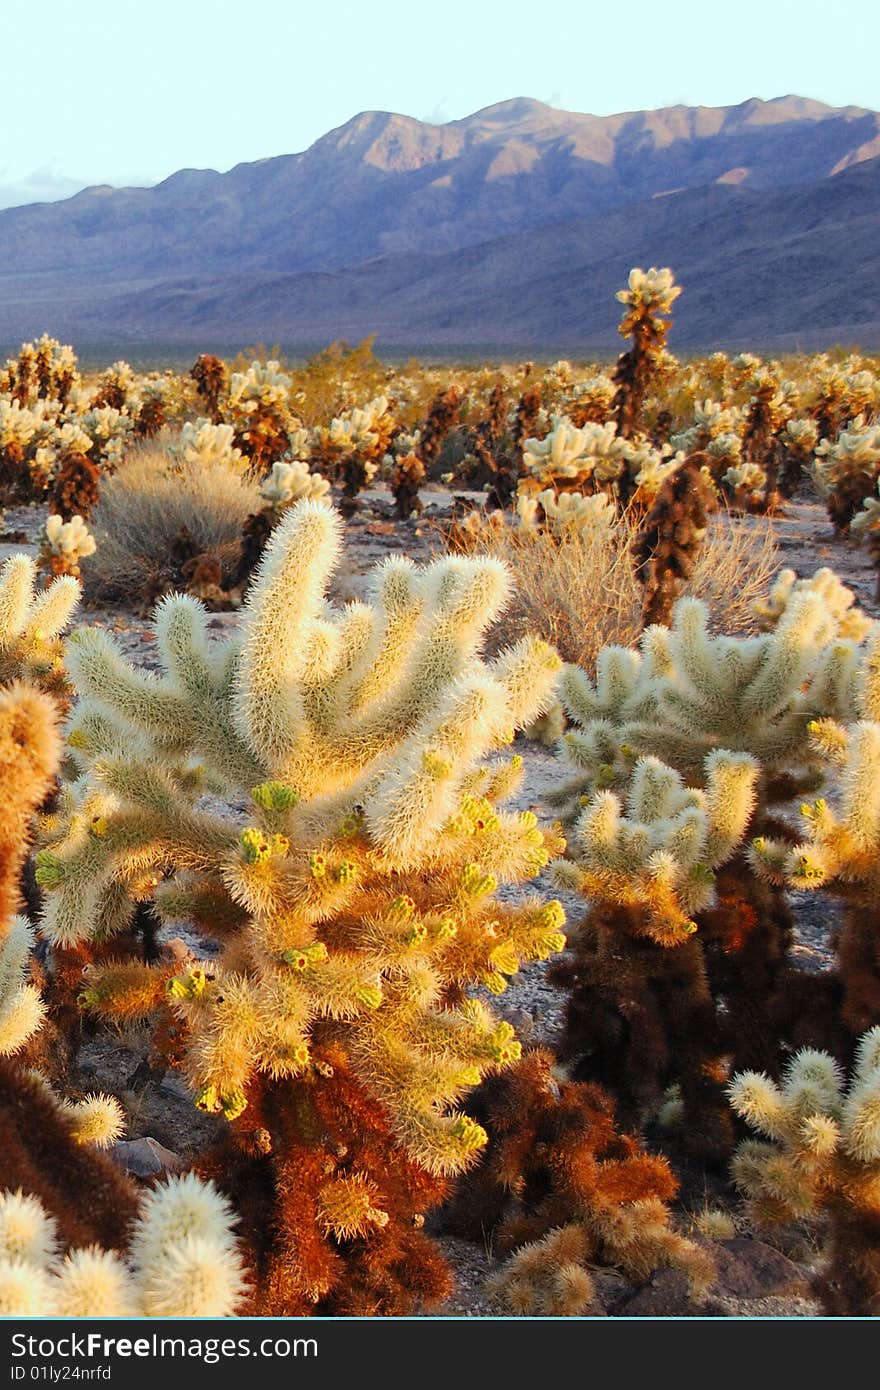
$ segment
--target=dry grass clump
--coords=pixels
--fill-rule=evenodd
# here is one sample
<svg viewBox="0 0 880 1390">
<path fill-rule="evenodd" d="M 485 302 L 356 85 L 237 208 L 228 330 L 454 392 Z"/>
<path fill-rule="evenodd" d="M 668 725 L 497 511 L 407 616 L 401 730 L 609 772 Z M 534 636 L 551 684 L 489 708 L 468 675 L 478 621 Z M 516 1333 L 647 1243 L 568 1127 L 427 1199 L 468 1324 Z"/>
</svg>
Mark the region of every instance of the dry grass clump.
<svg viewBox="0 0 880 1390">
<path fill-rule="evenodd" d="M 161 592 L 163 583 L 175 584 L 181 558 L 206 553 L 215 557 L 223 569 L 236 560 L 244 521 L 260 507 L 259 480 L 232 459 L 186 461 L 174 458 L 160 446 L 152 442 L 133 450 L 114 475 L 104 479 L 92 525 L 98 548 L 82 571 L 88 597 L 112 601 Z"/>
<path fill-rule="evenodd" d="M 597 653 L 608 644 L 633 645 L 642 630 L 643 589 L 637 577 L 632 544 L 639 530 L 640 519 L 625 514 L 611 531 L 572 528 L 558 538 L 542 529 L 493 528 L 477 541 L 477 550 L 505 560 L 513 571 L 516 592 L 510 606 L 498 622 L 495 635 L 500 644 L 510 643 L 530 631 L 556 647 L 564 659 L 593 671 Z M 772 529 L 754 527 L 725 513 L 713 517 L 695 562 L 693 574 L 681 592 L 707 601 L 715 628 L 732 634 L 756 628 L 752 607 L 778 568 L 777 549 Z"/>
</svg>

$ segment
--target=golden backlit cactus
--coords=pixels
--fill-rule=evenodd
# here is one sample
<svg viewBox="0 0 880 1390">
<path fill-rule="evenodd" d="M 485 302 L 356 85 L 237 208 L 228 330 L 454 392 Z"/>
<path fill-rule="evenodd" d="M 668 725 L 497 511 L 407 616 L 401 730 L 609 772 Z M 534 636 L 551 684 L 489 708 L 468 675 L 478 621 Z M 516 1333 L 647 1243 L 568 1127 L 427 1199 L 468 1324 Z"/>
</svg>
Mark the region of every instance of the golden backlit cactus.
<svg viewBox="0 0 880 1390">
<path fill-rule="evenodd" d="M 324 503 L 304 502 L 290 509 L 273 534 L 236 636 L 209 646 L 203 609 L 186 597 L 169 598 L 158 610 L 156 628 L 163 675 L 151 677 L 130 666 L 102 631 L 78 632 L 68 648 L 81 697 L 68 743 L 84 774 L 68 795 L 60 832 L 38 856 L 38 878 L 49 896 L 41 930 L 60 946 L 124 928 L 135 902 L 150 898 L 163 921 L 191 920 L 228 943 L 219 961 L 194 959 L 171 979 L 164 996 L 187 1037 L 183 1066 L 199 1106 L 232 1119 L 262 1112 L 284 1162 L 285 1145 L 271 1106 L 311 1107 L 325 1088 L 331 1099 L 341 1068 L 409 1163 L 438 1178 L 469 1166 L 485 1137 L 457 1106 L 479 1077 L 519 1055 L 511 1028 L 463 990 L 472 983 L 499 993 L 523 960 L 544 958 L 563 944 L 561 907 L 531 897 L 519 905 L 495 900 L 497 884 L 533 878 L 558 846 L 529 813 L 507 814 L 497 806 L 520 777 L 516 763 L 483 762 L 549 705 L 560 660 L 545 644 L 529 639 L 486 663 L 478 655 L 483 630 L 506 598 L 506 571 L 494 561 L 441 560 L 421 572 L 405 560 L 391 560 L 376 572 L 373 602 L 333 610 L 323 592 L 339 553 L 339 521 Z M 113 1017 L 117 996 L 112 968 L 91 971 L 84 982 L 83 1005 Z M 241 797 L 245 819 L 198 806 L 206 787 Z M 318 1300 L 334 1286 L 333 1278 L 289 1274 L 298 1297 Z M 338 1156 L 320 1181 L 351 1176 Z M 118 1004 L 130 1014 L 130 988 L 119 979 Z M 366 1166 L 362 1175 L 383 1190 L 382 1175 Z M 152 1003 L 146 973 L 135 994 Z M 163 990 L 168 977 L 161 962 L 153 974 Z"/>
<path fill-rule="evenodd" d="M 813 1281 L 827 1313 L 834 1315 L 876 1316 L 880 1308 L 880 1028 L 874 1027 L 862 1036 L 856 1050 L 851 1080 L 847 1090 L 840 1066 L 826 1053 L 803 1048 L 786 1065 L 780 1085 L 762 1073 L 745 1073 L 735 1076 L 729 1087 L 731 1107 L 762 1137 L 741 1142 L 732 1160 L 732 1177 L 747 1199 L 749 1215 L 759 1226 L 817 1219 L 824 1233 L 823 1262 Z"/>
<path fill-rule="evenodd" d="M 696 929 L 691 916 L 713 902 L 714 870 L 734 853 L 746 832 L 755 802 L 758 765 L 749 755 L 717 751 L 706 758 L 705 791 L 686 787 L 678 773 L 652 756 L 637 760 L 624 805 L 615 793 L 602 790 L 587 800 L 573 826 L 568 858 L 555 861 L 552 868 L 558 883 L 591 899 L 645 912 L 640 931 L 661 945 L 670 946 L 687 939 Z"/>
<path fill-rule="evenodd" d="M 799 971 L 789 957 L 794 925 L 782 874 L 759 864 L 745 837 L 767 844 L 770 865 L 792 853 L 792 835 L 776 850 L 780 807 L 818 788 L 829 773 L 814 729 L 836 728 L 829 719 L 856 720 L 875 684 L 877 628 L 852 609 L 851 598 L 835 578 L 820 574 L 811 582 L 780 581 L 763 610 L 764 634 L 739 639 L 710 633 L 706 606 L 685 598 L 674 606 L 672 626 L 647 628 L 637 652 L 613 647 L 600 652 L 594 680 L 578 668 L 565 669 L 559 696 L 575 725 L 561 742 L 579 774 L 547 797 L 576 829 L 572 860 L 556 870 L 591 901 L 586 920 L 553 975 L 571 990 L 563 1052 L 581 1074 L 615 1086 L 637 1120 L 655 1100 L 661 1083 L 679 1082 L 685 1095 L 685 1139 L 701 1142 L 714 1132 L 716 1157 L 729 1139 L 717 1102 L 728 1064 L 777 1066 L 786 1046 L 809 1040 L 840 1045 L 840 1024 L 835 1001 L 840 977 L 850 977 L 845 936 L 840 950 L 840 975 L 830 980 Z M 723 854 L 710 864 L 701 848 L 689 864 L 666 858 L 664 836 L 675 846 L 684 833 L 690 852 L 700 841 L 695 825 L 678 832 L 674 815 L 655 822 L 640 809 L 623 811 L 620 797 L 659 756 L 668 764 L 664 777 L 712 797 L 711 772 L 716 760 L 741 767 L 743 798 L 725 792 L 713 802 L 736 822 Z M 880 976 L 863 932 L 858 995 L 877 1002 Z M 866 1016 L 847 1005 L 848 1028 Z"/>
<path fill-rule="evenodd" d="M 638 652 L 610 646 L 599 655 L 595 681 L 577 667 L 566 667 L 560 686 L 560 699 L 577 728 L 566 735 L 565 751 L 584 776 L 560 792 L 560 803 L 573 802 L 577 791 L 627 778 L 634 757 L 643 752 L 659 755 L 689 779 L 699 779 L 707 752 L 720 748 L 750 753 L 767 771 L 803 769 L 817 761 L 808 730 L 813 718 L 851 711 L 859 681 L 861 651 L 857 640 L 842 631 L 864 631 L 836 603 L 826 603 L 826 585 L 815 583 L 798 590 L 783 606 L 781 593 L 775 597 L 781 611 L 773 629 L 757 636 L 735 637 L 711 633 L 707 605 L 687 597 L 674 604 L 671 627 L 649 627 L 643 635 Z"/>
<path fill-rule="evenodd" d="M 22 553 L 11 556 L 0 568 L 0 687 L 20 679 L 54 694 L 63 695 L 67 687 L 59 637 L 69 623 L 81 596 L 80 585 L 73 576 L 55 578 L 42 592 L 36 590 L 36 565 L 30 557 Z"/>
<path fill-rule="evenodd" d="M 618 359 L 613 375 L 616 391 L 613 404 L 618 434 L 625 438 L 631 438 L 639 432 L 643 407 L 665 345 L 672 305 L 681 292 L 681 287 L 675 285 L 673 272 L 669 268 L 643 270 L 637 267 L 630 271 L 627 289 L 619 291 L 615 297 L 626 307 L 618 329 L 621 337 L 632 337 L 632 347 Z"/>
</svg>

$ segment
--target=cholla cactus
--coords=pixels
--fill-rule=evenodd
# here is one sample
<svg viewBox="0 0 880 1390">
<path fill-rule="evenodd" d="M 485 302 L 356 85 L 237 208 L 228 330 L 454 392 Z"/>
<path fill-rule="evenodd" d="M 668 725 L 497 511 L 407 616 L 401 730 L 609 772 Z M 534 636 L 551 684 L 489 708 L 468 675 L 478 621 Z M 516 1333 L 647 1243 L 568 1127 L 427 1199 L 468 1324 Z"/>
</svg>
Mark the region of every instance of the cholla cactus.
<svg viewBox="0 0 880 1390">
<path fill-rule="evenodd" d="M 460 1185 L 447 1215 L 452 1231 L 485 1240 L 491 1231 L 493 1247 L 505 1255 L 515 1252 L 491 1280 L 490 1289 L 509 1311 L 522 1315 L 578 1315 L 594 1299 L 594 1288 L 589 1269 L 601 1265 L 614 1267 L 635 1283 L 645 1282 L 657 1268 L 670 1266 L 685 1271 L 694 1294 L 701 1294 L 712 1280 L 713 1268 L 705 1252 L 675 1231 L 668 1205 L 678 1186 L 665 1158 L 647 1153 L 634 1137 L 617 1132 L 612 1098 L 596 1086 L 571 1081 L 547 1052 L 530 1052 L 511 1070 L 488 1080 L 474 1098 L 474 1108 L 490 1129 L 490 1144 L 478 1168 Z"/>
<path fill-rule="evenodd" d="M 187 1175 L 168 1179 L 144 1196 L 133 1229 L 127 1258 L 96 1245 L 62 1250 L 57 1224 L 36 1198 L 18 1191 L 0 1193 L 0 1312 L 6 1316 L 81 1317 L 230 1317 L 238 1311 L 247 1294 L 247 1285 L 232 1229 L 234 1218 L 228 1203 L 210 1182 Z"/>
<path fill-rule="evenodd" d="M 79 601 L 81 590 L 76 579 L 68 576 L 56 579 L 40 593 L 36 593 L 36 566 L 29 556 L 17 553 L 5 561 L 0 571 L 0 687 L 19 678 L 58 696 L 64 696 L 68 689 L 58 637 L 67 626 Z"/>
<path fill-rule="evenodd" d="M 862 417 L 857 417 L 848 429 L 842 431 L 833 444 L 826 439 L 816 448 L 813 475 L 816 483 L 825 498 L 830 518 L 838 535 L 844 533 L 866 499 L 875 494 L 880 476 L 880 425 L 866 425 Z"/>
<path fill-rule="evenodd" d="M 91 406 L 96 409 L 107 408 L 117 411 L 123 411 L 128 403 L 129 396 L 133 393 L 135 382 L 135 374 L 129 364 L 121 360 L 113 364 L 102 373 Z"/>
<path fill-rule="evenodd" d="M 749 638 L 710 634 L 708 607 L 698 599 L 682 598 L 674 606 L 671 628 L 647 628 L 637 652 L 610 646 L 599 655 L 595 683 L 577 667 L 566 667 L 559 694 L 570 718 L 582 728 L 567 735 L 567 752 L 585 776 L 560 795 L 564 805 L 576 791 L 629 774 L 633 752 L 661 755 L 687 779 L 700 780 L 706 754 L 715 749 L 748 752 L 769 772 L 816 765 L 816 753 L 808 733 L 812 719 L 852 709 L 859 678 L 860 653 L 856 643 L 840 636 L 840 615 L 827 607 L 821 590 L 807 588 L 791 598 L 773 631 Z"/>
<path fill-rule="evenodd" d="M 683 457 L 667 458 L 668 449 L 657 450 L 645 443 L 635 443 L 616 434 L 613 422 L 600 425 L 588 423 L 578 430 L 566 416 L 553 418 L 551 431 L 543 439 L 527 438 L 523 446 L 523 463 L 530 476 L 520 484 L 520 495 L 530 495 L 540 486 L 558 491 L 589 493 L 603 490 L 622 504 L 629 503 L 637 494 L 643 503 L 654 495 L 668 475 L 680 465 Z"/>
<path fill-rule="evenodd" d="M 722 482 L 735 506 L 751 511 L 766 509 L 765 502 L 768 485 L 768 474 L 756 463 L 743 463 L 727 468 L 723 475 Z"/>
<path fill-rule="evenodd" d="M 837 635 L 842 638 L 862 642 L 874 629 L 874 622 L 855 603 L 855 595 L 830 568 L 823 567 L 808 578 L 798 578 L 794 569 L 787 568 L 780 571 L 766 599 L 757 601 L 752 608 L 760 627 L 766 631 L 773 630 L 788 610 L 791 603 L 804 593 L 818 595 L 827 612 L 833 617 Z"/>
<path fill-rule="evenodd" d="M 880 886 L 880 801 L 877 772 L 880 761 L 880 701 L 876 689 L 878 641 L 870 643 L 870 657 L 862 695 L 863 710 L 873 717 L 845 726 L 826 718 L 811 725 L 811 737 L 818 755 L 824 755 L 832 774 L 836 805 L 824 797 L 801 805 L 801 820 L 807 836 L 797 844 L 766 836 L 755 837 L 750 852 L 752 867 L 769 882 L 802 890 L 829 889 L 844 899 L 844 924 L 838 945 L 839 971 L 843 988 L 842 1019 L 854 1035 L 871 1024 L 880 1011 L 880 960 L 878 956 L 878 890 Z"/>
<path fill-rule="evenodd" d="M 92 407 L 78 418 L 77 425 L 90 439 L 90 448 L 86 451 L 91 461 L 107 472 L 112 472 L 119 465 L 134 434 L 135 426 L 134 417 L 122 410 L 110 406 Z"/>
<path fill-rule="evenodd" d="M 87 522 L 99 499 L 100 479 L 100 470 L 86 455 L 78 451 L 67 450 L 58 457 L 50 498 L 50 513 L 59 515 L 65 523 L 78 516 Z"/>
<path fill-rule="evenodd" d="M 173 459 L 180 459 L 183 463 L 206 467 L 230 462 L 244 466 L 245 461 L 241 449 L 236 447 L 234 441 L 235 430 L 232 425 L 214 424 L 204 418 L 199 418 L 194 422 L 188 422 L 183 425 L 179 439 L 168 444 L 168 452 Z"/>
<path fill-rule="evenodd" d="M 294 424 L 288 407 L 292 380 L 282 371 L 278 361 L 271 360 L 263 364 L 254 360 L 246 372 L 232 374 L 227 405 L 228 417 L 234 429 L 234 443 L 258 470 L 266 470 L 289 450 L 289 429 Z"/>
<path fill-rule="evenodd" d="M 812 419 L 795 417 L 787 420 L 779 438 L 781 449 L 781 460 L 778 477 L 778 489 L 783 499 L 792 497 L 801 481 L 808 473 L 810 464 L 819 438 L 817 426 Z"/>
<path fill-rule="evenodd" d="M 359 492 L 373 481 L 388 450 L 394 426 L 387 397 L 380 395 L 361 408 L 353 409 L 332 419 L 328 428 L 318 431 L 317 456 L 322 466 L 331 468 L 343 478 L 343 495 L 348 501 L 350 511 Z"/>
<path fill-rule="evenodd" d="M 218 424 L 223 420 L 220 402 L 221 396 L 227 388 L 228 382 L 226 367 L 222 359 L 210 354 L 201 354 L 189 372 L 196 385 L 196 391 L 206 407 L 211 423 Z"/>
<path fill-rule="evenodd" d="M 0 1057 L 17 1051 L 42 1021 L 43 1009 L 39 994 L 25 981 L 32 936 L 30 925 L 15 915 L 20 903 L 19 873 L 27 851 L 31 819 L 50 788 L 58 764 L 60 743 L 57 727 L 57 711 L 50 697 L 23 685 L 14 684 L 0 690 L 0 872 Z"/>
<path fill-rule="evenodd" d="M 716 905 L 716 870 L 734 857 L 751 821 L 759 768 L 751 757 L 718 751 L 707 758 L 705 789 L 686 787 L 678 774 L 654 757 L 637 761 L 625 802 L 613 792 L 601 791 L 587 799 L 573 828 L 568 857 L 551 865 L 556 883 L 581 893 L 590 905 L 564 959 L 553 967 L 552 978 L 571 990 L 560 1054 L 575 1067 L 575 1077 L 599 1080 L 613 1089 L 624 1123 L 637 1126 L 656 1113 L 666 1088 L 675 1082 L 682 1089 L 688 1142 L 694 1149 L 718 1158 L 731 1141 L 721 1088 L 730 1046 L 728 1027 L 729 997 L 714 996 L 699 924 Z"/>
<path fill-rule="evenodd" d="M 850 613 L 846 605 L 826 601 L 826 584 L 777 595 L 779 614 L 774 630 L 748 639 L 709 635 L 705 606 L 686 598 L 675 605 L 672 628 L 647 628 L 638 653 L 612 648 L 599 654 L 595 683 L 575 668 L 567 668 L 559 691 L 567 713 L 580 727 L 564 735 L 563 745 L 582 773 L 548 799 L 566 808 L 569 819 L 595 815 L 598 831 L 608 829 L 608 857 L 587 861 L 593 875 L 582 886 L 596 901 L 576 942 L 570 965 L 555 967 L 555 978 L 572 989 L 563 1054 L 628 1098 L 635 1119 L 656 1101 L 661 1085 L 680 1079 L 691 1117 L 686 1126 L 687 1140 L 715 1135 L 717 1154 L 724 1146 L 723 1120 L 716 1107 L 707 1118 L 702 1107 L 725 1077 L 725 1057 L 739 1065 L 778 1066 L 780 1046 L 812 1017 L 822 1039 L 834 1025 L 832 994 L 818 977 L 805 980 L 787 962 L 794 923 L 782 883 L 757 872 L 750 853 L 740 846 L 714 870 L 713 903 L 694 904 L 695 935 L 678 946 L 619 947 L 620 939 L 644 936 L 645 877 L 638 860 L 621 855 L 631 834 L 640 853 L 658 847 L 643 816 L 620 819 L 613 793 L 629 787 L 637 758 L 661 755 L 690 787 L 707 790 L 707 756 L 747 755 L 758 763 L 757 799 L 745 829 L 755 839 L 779 833 L 777 807 L 820 785 L 825 772 L 821 751 L 811 731 L 816 719 L 856 717 L 873 664 L 873 633 L 866 648 L 839 634 Z M 687 1056 L 687 1076 L 676 1077 L 683 1048 Z M 682 902 L 678 938 L 689 910 Z M 578 869 L 563 868 L 577 883 Z"/>
<path fill-rule="evenodd" d="M 578 383 L 572 388 L 566 406 L 566 413 L 576 426 L 581 427 L 588 423 L 603 424 L 609 419 L 615 392 L 615 385 L 611 377 L 604 374 L 597 374 Z"/>
<path fill-rule="evenodd" d="M 520 526 L 529 529 L 537 524 L 537 507 L 542 509 L 545 527 L 550 533 L 559 536 L 571 531 L 583 531 L 609 538 L 618 520 L 615 508 L 606 494 L 555 493 L 552 489 L 546 489 L 534 497 L 522 496 L 518 499 L 517 510 Z"/>
<path fill-rule="evenodd" d="M 304 499 L 318 500 L 330 493 L 330 484 L 325 478 L 310 473 L 307 464 L 301 461 L 290 463 L 280 461 L 275 463 L 261 487 L 261 494 L 271 511 L 280 514 L 287 506 Z"/>
<path fill-rule="evenodd" d="M 584 807 L 576 821 L 569 850 L 574 860 L 558 860 L 552 867 L 558 882 L 590 898 L 641 911 L 632 929 L 665 946 L 679 944 L 697 930 L 691 915 L 713 903 L 714 870 L 732 855 L 745 834 L 754 807 L 758 765 L 750 756 L 719 751 L 707 758 L 705 791 L 686 787 L 678 774 L 654 757 L 637 760 L 625 804 L 612 791 L 597 792 Z"/>
<path fill-rule="evenodd" d="M 342 1260 L 359 1261 L 334 1213 L 361 1211 L 368 1261 L 396 1261 L 411 1218 L 474 1158 L 485 1136 L 456 1107 L 478 1077 L 518 1055 L 511 1029 L 462 992 L 472 982 L 499 993 L 521 961 L 545 956 L 562 945 L 560 906 L 531 899 L 519 907 L 493 900 L 497 881 L 529 879 L 546 863 L 556 838 L 538 831 L 533 815 L 506 815 L 494 806 L 517 777 L 514 765 L 482 766 L 480 761 L 548 706 L 559 658 L 531 639 L 484 665 L 476 655 L 481 632 L 506 595 L 507 577 L 497 562 L 446 559 L 420 573 L 403 560 L 390 561 L 377 575 L 374 602 L 333 612 L 322 594 L 339 549 L 339 524 L 326 504 L 303 501 L 276 528 L 235 637 L 211 651 L 204 636 L 205 615 L 191 599 L 173 598 L 159 608 L 156 636 L 165 674 L 157 680 L 130 668 L 102 631 L 78 632 L 69 651 L 83 697 L 69 741 L 86 774 L 73 790 L 63 831 L 39 856 L 38 878 L 49 893 L 43 933 L 59 944 L 117 931 L 129 920 L 133 902 L 151 896 L 162 920 L 189 919 L 228 938 L 228 951 L 216 962 L 195 959 L 174 978 L 162 1005 L 167 972 L 160 967 L 141 983 L 142 1013 L 170 1007 L 188 1039 L 183 1065 L 199 1106 L 232 1119 L 246 1149 L 264 1131 L 277 1186 L 277 1209 L 250 1238 L 262 1244 L 267 1308 L 342 1307 L 377 1287 L 364 1269 L 346 1291 Z M 400 1267 L 382 1298 L 404 1307 L 431 1261 L 428 1246 L 406 1235 L 412 1288 Z M 112 965 L 85 978 L 83 1005 L 113 1017 L 122 984 Z M 210 812 L 194 804 L 206 784 L 245 795 L 246 819 Z M 392 1150 L 401 1176 L 387 1175 Z"/>
<path fill-rule="evenodd" d="M 41 541 L 39 565 L 49 573 L 56 576 L 72 576 L 78 579 L 80 575 L 80 561 L 95 553 L 96 543 L 82 517 L 76 514 L 67 522 L 59 515 L 50 515 L 47 519 Z"/>
<path fill-rule="evenodd" d="M 813 1284 L 830 1315 L 876 1316 L 880 1308 L 880 1040 L 880 1027 L 865 1032 L 857 1046 L 851 1083 L 845 1092 L 841 1070 L 830 1055 L 810 1049 L 800 1050 L 786 1066 L 780 1086 L 760 1072 L 736 1075 L 729 1089 L 731 1106 L 762 1138 L 741 1143 L 731 1164 L 734 1180 L 747 1197 L 750 1216 L 759 1224 L 783 1224 L 794 1221 L 825 1219 L 823 1262 Z"/>
<path fill-rule="evenodd" d="M 695 455 L 676 468 L 661 486 L 633 544 L 637 576 L 644 587 L 643 622 L 645 626 L 669 621 L 674 600 L 678 597 L 684 583 L 691 577 L 698 552 L 709 525 L 709 514 L 715 505 L 715 494 L 702 469 L 703 455 Z"/>
<path fill-rule="evenodd" d="M 627 307 L 619 327 L 621 337 L 633 337 L 633 346 L 618 359 L 613 376 L 616 389 L 614 404 L 618 434 L 627 439 L 638 433 L 643 408 L 669 328 L 668 315 L 682 288 L 675 285 L 672 270 L 651 268 L 647 271 L 635 267 L 629 274 L 628 289 L 617 292 L 616 298 Z"/>
</svg>

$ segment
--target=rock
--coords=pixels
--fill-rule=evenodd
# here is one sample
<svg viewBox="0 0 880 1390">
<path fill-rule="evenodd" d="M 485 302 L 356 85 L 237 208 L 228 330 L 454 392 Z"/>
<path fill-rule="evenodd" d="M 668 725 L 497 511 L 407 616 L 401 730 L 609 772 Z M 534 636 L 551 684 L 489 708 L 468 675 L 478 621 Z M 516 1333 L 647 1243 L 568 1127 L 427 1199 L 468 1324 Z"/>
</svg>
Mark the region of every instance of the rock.
<svg viewBox="0 0 880 1390">
<path fill-rule="evenodd" d="M 703 1307 L 692 1300 L 687 1279 L 681 1270 L 663 1269 L 656 1272 L 649 1281 L 632 1296 L 614 1307 L 614 1315 L 618 1317 L 699 1317 L 703 1315 Z"/>
<path fill-rule="evenodd" d="M 182 1170 L 186 1165 L 181 1158 L 151 1137 L 145 1137 L 128 1141 L 117 1141 L 109 1151 L 110 1158 L 127 1172 L 138 1178 L 148 1178 L 167 1171 L 174 1172 Z"/>
<path fill-rule="evenodd" d="M 756 1299 L 772 1295 L 804 1293 L 808 1284 L 801 1270 L 789 1258 L 773 1247 L 760 1240 L 746 1237 L 736 1237 L 730 1240 L 713 1244 L 712 1251 L 717 1270 L 717 1279 L 713 1291 L 718 1294 L 726 1293 L 742 1299 Z"/>
</svg>

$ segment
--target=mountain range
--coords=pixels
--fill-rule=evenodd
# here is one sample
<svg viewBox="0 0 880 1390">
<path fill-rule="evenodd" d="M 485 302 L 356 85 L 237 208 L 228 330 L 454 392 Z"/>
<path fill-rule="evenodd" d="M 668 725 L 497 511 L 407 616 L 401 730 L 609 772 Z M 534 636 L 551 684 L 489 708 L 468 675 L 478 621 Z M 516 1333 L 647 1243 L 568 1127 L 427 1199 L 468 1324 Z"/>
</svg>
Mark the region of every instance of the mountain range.
<svg viewBox="0 0 880 1390">
<path fill-rule="evenodd" d="M 380 350 L 614 351 L 619 307 L 613 298 L 633 264 L 670 264 L 685 291 L 676 305 L 673 347 L 814 348 L 840 341 L 880 346 L 880 114 L 858 107 L 833 108 L 796 96 L 721 108 L 683 107 L 602 117 L 562 111 L 523 97 L 440 126 L 385 112 L 363 112 L 300 153 L 239 165 L 229 171 L 181 170 L 153 188 L 91 187 L 63 200 L 0 210 L 0 344 L 10 348 L 21 338 L 47 331 L 82 346 L 106 342 L 125 348 L 161 343 L 186 349 L 231 348 L 259 339 L 304 349 L 375 333 Z"/>
</svg>

